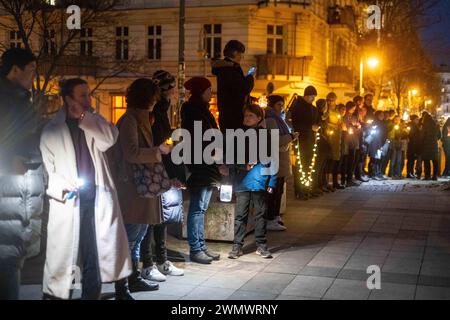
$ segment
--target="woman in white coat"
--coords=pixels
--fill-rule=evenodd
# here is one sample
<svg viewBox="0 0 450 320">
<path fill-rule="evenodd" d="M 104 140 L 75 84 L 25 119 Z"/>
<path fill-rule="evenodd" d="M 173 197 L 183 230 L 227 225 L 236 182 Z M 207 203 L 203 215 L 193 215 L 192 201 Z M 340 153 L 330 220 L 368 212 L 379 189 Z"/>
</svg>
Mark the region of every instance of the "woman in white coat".
<svg viewBox="0 0 450 320">
<path fill-rule="evenodd" d="M 49 176 L 47 194 L 50 199 L 47 246 L 43 288 L 44 295 L 65 299 L 70 299 L 73 286 L 81 281 L 83 288 L 82 298 L 91 299 L 100 298 L 101 283 L 113 282 L 128 276 L 132 270 L 127 238 L 112 176 L 107 163 L 106 151 L 115 144 L 118 136 L 118 130 L 101 116 L 90 111 L 89 90 L 87 83 L 80 79 L 69 79 L 62 87 L 62 95 L 65 103 L 54 119 L 43 130 L 40 146 L 45 166 Z M 77 183 L 81 169 L 80 149 L 79 145 L 85 145 L 84 157 L 90 157 L 91 176 L 87 184 L 91 185 L 85 198 L 93 198 L 90 213 L 84 215 L 83 200 L 83 189 L 78 189 Z M 85 294 L 85 287 L 95 286 L 94 282 L 98 283 L 94 296 Z M 74 118 L 81 141 L 75 139 L 72 123 Z M 86 265 L 86 250 L 90 251 L 90 260 L 96 260 L 94 264 Z M 88 279 L 83 279 L 88 268 L 96 268 Z M 85 229 L 90 229 L 90 224 L 94 225 L 87 243 Z M 84 219 L 91 219 L 90 223 L 85 223 Z"/>
</svg>

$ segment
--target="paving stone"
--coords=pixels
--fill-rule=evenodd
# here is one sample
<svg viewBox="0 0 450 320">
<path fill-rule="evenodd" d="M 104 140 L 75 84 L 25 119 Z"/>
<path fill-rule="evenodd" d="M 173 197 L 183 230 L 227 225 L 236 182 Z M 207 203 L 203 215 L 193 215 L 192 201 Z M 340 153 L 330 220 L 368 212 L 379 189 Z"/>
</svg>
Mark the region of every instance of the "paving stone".
<svg viewBox="0 0 450 320">
<path fill-rule="evenodd" d="M 243 285 L 240 289 L 242 290 L 255 291 L 259 291 L 268 292 L 276 294 L 280 294 L 288 285 L 295 277 L 295 275 L 276 273 L 261 272 L 259 273 Z"/>
<path fill-rule="evenodd" d="M 332 284 L 334 280 L 333 278 L 307 276 L 299 275 L 283 290 L 282 295 L 298 296 L 302 297 L 321 298 L 325 294 L 327 290 Z"/>
<path fill-rule="evenodd" d="M 365 300 L 369 298 L 370 290 L 368 289 L 365 281 L 350 280 L 342 279 L 336 279 L 323 298 L 329 299 L 346 300 Z"/>
</svg>

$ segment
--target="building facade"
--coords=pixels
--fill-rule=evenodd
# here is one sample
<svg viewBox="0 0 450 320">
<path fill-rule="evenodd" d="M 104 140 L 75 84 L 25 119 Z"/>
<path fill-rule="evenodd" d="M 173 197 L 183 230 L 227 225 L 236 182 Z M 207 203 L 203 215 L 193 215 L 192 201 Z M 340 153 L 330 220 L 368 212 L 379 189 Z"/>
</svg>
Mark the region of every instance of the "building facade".
<svg viewBox="0 0 450 320">
<path fill-rule="evenodd" d="M 264 94 L 276 93 L 290 98 L 294 94 L 301 95 L 306 86 L 313 85 L 318 89 L 319 97 L 325 97 L 328 92 L 335 91 L 343 103 L 357 94 L 360 54 L 357 43 L 364 19 L 364 5 L 356 0 L 270 0 L 264 1 L 252 0 L 186 0 L 185 47 L 185 62 L 186 78 L 194 76 L 206 76 L 215 84 L 215 79 L 211 73 L 211 61 L 221 57 L 223 48 L 229 40 L 236 39 L 244 43 L 247 49 L 242 66 L 245 73 L 252 65 L 257 67 L 256 83 L 253 95 L 257 97 Z M 179 16 L 179 0 L 124 0 L 116 12 L 114 23 L 105 28 L 84 25 L 79 37 L 71 43 L 72 52 L 62 62 L 71 60 L 73 68 L 61 65 L 60 76 L 84 76 L 95 88 L 96 108 L 108 119 L 115 123 L 125 110 L 125 92 L 128 85 L 136 78 L 141 76 L 150 77 L 156 70 L 163 69 L 175 74 L 178 70 Z M 44 38 L 36 41 L 42 43 L 49 56 L 57 48 L 59 36 L 57 30 L 47 32 Z M 0 30 L 0 41 L 7 47 L 20 45 L 20 40 L 14 30 Z M 123 66 L 114 73 L 108 74 L 109 70 L 100 64 L 108 60 L 114 67 Z M 171 113 L 175 123 L 177 115 L 177 107 L 173 106 Z M 212 102 L 214 108 L 215 98 Z"/>
<path fill-rule="evenodd" d="M 438 115 L 447 117 L 450 116 L 450 66 L 441 66 L 438 75 L 441 81 L 441 103 L 439 107 L 438 108 Z"/>
</svg>

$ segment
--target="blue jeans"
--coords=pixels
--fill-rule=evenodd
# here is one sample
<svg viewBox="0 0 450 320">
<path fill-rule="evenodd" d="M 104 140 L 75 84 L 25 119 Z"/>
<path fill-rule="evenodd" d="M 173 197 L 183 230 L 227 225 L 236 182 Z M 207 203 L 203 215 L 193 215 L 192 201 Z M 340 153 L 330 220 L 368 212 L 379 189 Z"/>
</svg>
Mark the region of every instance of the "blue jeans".
<svg viewBox="0 0 450 320">
<path fill-rule="evenodd" d="M 140 247 L 143 240 L 147 232 L 148 226 L 147 224 L 125 224 L 125 227 L 128 239 L 129 246 L 132 260 L 134 263 L 138 263 L 140 259 Z"/>
<path fill-rule="evenodd" d="M 188 241 L 190 248 L 190 253 L 193 254 L 206 250 L 207 248 L 204 237 L 204 217 L 208 207 L 212 193 L 213 187 L 196 187 L 189 189 L 190 197 L 190 201 L 188 214 L 187 221 L 187 229 Z"/>
<path fill-rule="evenodd" d="M 389 175 L 395 177 L 400 177 L 402 174 L 402 149 L 392 148 L 391 151 L 390 158 L 390 162 Z"/>
</svg>

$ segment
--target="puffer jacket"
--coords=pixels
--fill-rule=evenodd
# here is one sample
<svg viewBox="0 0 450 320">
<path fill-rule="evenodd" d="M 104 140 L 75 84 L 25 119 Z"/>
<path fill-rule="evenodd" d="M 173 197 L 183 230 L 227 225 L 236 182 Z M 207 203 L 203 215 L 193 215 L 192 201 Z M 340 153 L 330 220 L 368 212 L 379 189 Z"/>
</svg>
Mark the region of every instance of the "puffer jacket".
<svg viewBox="0 0 450 320">
<path fill-rule="evenodd" d="M 257 192 L 266 191 L 268 187 L 275 188 L 276 186 L 276 175 L 265 175 L 266 171 L 270 171 L 270 164 L 264 165 L 258 162 L 251 170 L 247 171 L 245 166 L 236 166 L 236 174 L 235 178 L 236 186 L 235 192 Z"/>
<path fill-rule="evenodd" d="M 40 252 L 41 216 L 43 211 L 44 193 L 44 178 L 42 162 L 39 150 L 39 132 L 41 125 L 40 120 L 31 105 L 29 92 L 13 84 L 4 78 L 0 78 L 0 203 L 0 264 L 21 267 L 26 256 L 35 256 Z M 11 175 L 11 160 L 16 156 L 24 157 L 28 171 L 23 175 Z"/>
<path fill-rule="evenodd" d="M 268 187 L 275 188 L 276 184 L 277 172 L 271 172 L 270 163 L 262 164 L 260 151 L 259 148 L 262 142 L 260 141 L 261 137 L 261 131 L 266 129 L 262 127 L 257 127 L 256 129 L 257 138 L 255 151 L 257 152 L 256 163 L 251 170 L 247 170 L 247 164 L 234 164 L 235 173 L 234 182 L 235 188 L 235 192 L 243 192 L 252 191 L 250 192 L 266 191 Z M 250 163 L 253 155 L 249 154 L 251 150 L 250 145 L 251 141 L 246 139 L 245 146 L 245 154 L 246 163 Z M 268 154 L 272 154 L 270 136 L 267 135 L 268 138 L 267 145 Z M 243 127 L 247 130 L 252 130 L 251 128 Z"/>
<path fill-rule="evenodd" d="M 163 216 L 161 221 L 164 223 L 183 223 L 183 197 L 182 190 L 174 188 L 170 189 L 161 195 L 162 211 Z"/>
</svg>

